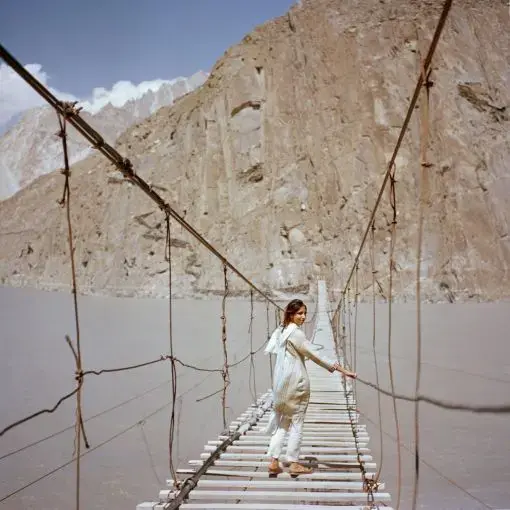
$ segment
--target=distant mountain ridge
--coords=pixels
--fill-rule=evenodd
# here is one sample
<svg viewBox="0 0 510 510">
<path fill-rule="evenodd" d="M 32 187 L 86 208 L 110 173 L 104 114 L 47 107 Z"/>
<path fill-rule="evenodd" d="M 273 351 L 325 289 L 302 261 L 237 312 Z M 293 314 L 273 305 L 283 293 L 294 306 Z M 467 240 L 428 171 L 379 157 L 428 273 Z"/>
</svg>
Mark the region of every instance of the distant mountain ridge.
<svg viewBox="0 0 510 510">
<path fill-rule="evenodd" d="M 32 109 L 21 115 L 17 122 L 10 121 L 10 126 L 0 138 L 0 201 L 8 198 L 29 184 L 38 177 L 62 167 L 62 149 L 60 140 L 56 135 L 58 128 L 58 122 L 55 112 L 49 107 L 44 106 Z M 108 142 L 113 144 L 120 134 L 131 126 L 155 113 L 159 108 L 173 104 L 177 99 L 199 87 L 207 79 L 208 73 L 200 71 L 188 78 L 180 78 L 162 83 L 156 90 L 150 89 L 138 98 L 130 100 L 118 107 L 108 103 L 98 109 L 88 102 L 83 101 L 84 109 L 81 116 L 92 124 Z M 92 149 L 80 135 L 70 129 L 69 134 L 69 144 L 71 165 L 90 155 Z"/>
</svg>

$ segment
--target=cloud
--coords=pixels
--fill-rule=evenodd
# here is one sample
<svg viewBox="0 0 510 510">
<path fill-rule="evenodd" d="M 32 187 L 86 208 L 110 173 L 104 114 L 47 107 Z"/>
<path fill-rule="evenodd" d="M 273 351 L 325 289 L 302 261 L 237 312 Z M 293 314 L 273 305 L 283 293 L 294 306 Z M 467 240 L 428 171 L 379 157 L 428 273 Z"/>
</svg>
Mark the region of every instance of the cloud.
<svg viewBox="0 0 510 510">
<path fill-rule="evenodd" d="M 13 71 L 7 64 L 0 63 L 0 127 L 6 125 L 12 118 L 29 109 L 44 105 L 44 100 Z M 100 87 L 93 89 L 92 96 L 80 102 L 80 106 L 93 115 L 109 103 L 116 107 L 120 107 L 130 100 L 138 99 L 149 91 L 156 92 L 163 84 L 172 84 L 182 80 L 187 83 L 186 79 L 181 77 L 173 80 L 164 80 L 160 79 L 142 82 L 136 85 L 128 81 L 120 81 L 114 84 L 111 90 Z M 47 87 L 49 77 L 40 64 L 29 64 L 24 67 L 41 82 Z M 80 100 L 71 94 L 65 93 L 49 87 L 50 91 L 59 99 L 69 101 Z"/>
<path fill-rule="evenodd" d="M 120 81 L 114 84 L 110 90 L 102 87 L 94 88 L 89 99 L 77 98 L 71 94 L 62 92 L 49 87 L 50 91 L 60 100 L 71 101 L 79 101 L 79 106 L 89 113 L 94 114 L 110 103 L 115 107 L 121 107 L 130 100 L 139 99 L 149 91 L 156 92 L 161 86 L 166 84 L 170 85 L 181 82 L 188 92 L 204 81 L 208 74 L 199 71 L 189 79 L 181 77 L 170 80 L 159 79 L 142 82 L 136 85 L 129 81 Z M 44 100 L 29 86 L 5 63 L 0 63 L 0 134 L 26 110 L 46 104 Z M 29 64 L 24 67 L 48 88 L 49 77 L 40 64 Z"/>
<path fill-rule="evenodd" d="M 129 81 L 120 81 L 114 84 L 111 90 L 100 87 L 93 90 L 91 99 L 80 102 L 80 106 L 83 106 L 85 110 L 92 114 L 94 114 L 109 103 L 116 107 L 121 107 L 128 101 L 140 98 L 149 91 L 156 92 L 163 84 L 172 84 L 180 80 L 184 80 L 184 78 L 179 78 L 175 80 L 160 80 L 145 81 L 135 85 Z"/>
<path fill-rule="evenodd" d="M 24 111 L 45 104 L 44 100 L 27 84 L 5 63 L 0 63 L 0 126 L 7 124 L 10 119 Z M 47 86 L 49 77 L 40 64 L 29 64 L 25 66 L 25 69 L 35 76 L 40 82 Z M 76 98 L 70 94 L 64 93 L 50 87 L 51 92 L 59 99 L 69 101 L 76 100 Z"/>
</svg>

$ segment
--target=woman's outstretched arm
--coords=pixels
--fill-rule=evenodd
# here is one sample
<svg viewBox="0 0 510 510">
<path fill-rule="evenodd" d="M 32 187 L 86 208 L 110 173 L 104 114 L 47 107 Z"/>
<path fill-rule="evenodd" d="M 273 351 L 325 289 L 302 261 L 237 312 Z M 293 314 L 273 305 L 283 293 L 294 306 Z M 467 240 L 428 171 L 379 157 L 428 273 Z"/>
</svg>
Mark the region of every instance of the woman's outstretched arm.
<svg viewBox="0 0 510 510">
<path fill-rule="evenodd" d="M 289 339 L 300 354 L 305 357 L 311 360 L 315 363 L 333 373 L 336 369 L 335 366 L 336 360 L 329 359 L 318 354 L 312 343 L 306 339 L 304 332 L 300 330 L 296 330 Z"/>
<path fill-rule="evenodd" d="M 298 330 L 292 334 L 291 340 L 296 349 L 300 352 L 300 354 L 311 360 L 320 366 L 331 372 L 338 371 L 346 376 L 355 378 L 356 374 L 342 367 L 337 360 L 330 360 L 318 354 L 311 342 L 307 340 L 303 331 Z"/>
</svg>

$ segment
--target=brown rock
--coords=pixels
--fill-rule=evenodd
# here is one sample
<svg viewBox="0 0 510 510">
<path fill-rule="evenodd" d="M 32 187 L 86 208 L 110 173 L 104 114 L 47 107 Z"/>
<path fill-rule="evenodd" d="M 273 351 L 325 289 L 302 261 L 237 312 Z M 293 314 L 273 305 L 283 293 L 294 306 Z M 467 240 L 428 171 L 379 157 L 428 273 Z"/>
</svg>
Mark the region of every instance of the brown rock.
<svg viewBox="0 0 510 510">
<path fill-rule="evenodd" d="M 441 10 L 441 2 L 309 0 L 299 3 L 287 15 L 261 26 L 219 60 L 204 86 L 125 133 L 119 140 L 118 150 L 132 160 L 139 175 L 160 188 L 160 193 L 243 272 L 267 290 L 305 293 L 318 275 L 326 278 L 330 288 L 340 291 L 351 268 L 420 70 L 420 60 L 430 41 Z M 428 182 L 421 272 L 424 299 L 445 301 L 502 299 L 509 297 L 510 238 L 507 231 L 510 219 L 510 42 L 507 7 L 500 1 L 469 0 L 453 7 L 434 60 L 430 105 L 430 139 L 427 161 Z M 164 266 L 164 218 L 142 192 L 121 181 L 113 183 L 110 165 L 96 155 L 72 167 L 72 202 L 80 291 L 119 294 L 166 295 L 168 275 Z M 69 286 L 70 278 L 64 211 L 57 205 L 64 179 L 56 173 L 42 177 L 11 199 L 0 203 L 1 260 L 0 279 L 5 284 L 59 288 Z M 419 156 L 420 112 L 418 108 L 396 162 L 398 222 L 394 291 L 400 299 L 412 299 L 415 293 L 420 160 Z M 175 225 L 171 237 L 183 241 L 173 245 L 175 290 L 180 294 L 222 291 L 222 264 Z M 387 296 L 389 236 L 392 215 L 386 191 L 376 221 L 374 257 L 381 296 Z M 362 298 L 371 296 L 370 241 L 359 263 L 358 285 Z M 246 286 L 234 276 L 230 286 L 235 293 Z M 148 226 L 135 220 L 145 214 Z"/>
</svg>

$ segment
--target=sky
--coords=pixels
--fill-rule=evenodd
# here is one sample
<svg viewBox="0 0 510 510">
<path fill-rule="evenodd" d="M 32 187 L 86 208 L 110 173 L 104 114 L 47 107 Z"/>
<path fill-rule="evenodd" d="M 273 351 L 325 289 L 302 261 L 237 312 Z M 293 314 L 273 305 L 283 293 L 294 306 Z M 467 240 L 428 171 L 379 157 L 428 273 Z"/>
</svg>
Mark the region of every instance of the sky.
<svg viewBox="0 0 510 510">
<path fill-rule="evenodd" d="M 0 7 L 0 43 L 55 93 L 62 99 L 92 100 L 95 90 L 100 87 L 113 94 L 121 82 L 129 82 L 127 89 L 135 89 L 142 82 L 173 79 L 182 76 L 187 77 L 200 70 L 208 71 L 230 46 L 237 43 L 256 26 L 287 11 L 295 0 L 44 0 L 3 0 Z M 35 94 L 25 86 L 5 63 L 0 62 L 0 128 L 11 122 L 25 110 L 42 104 Z"/>
</svg>

